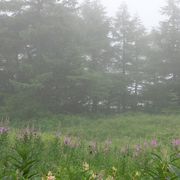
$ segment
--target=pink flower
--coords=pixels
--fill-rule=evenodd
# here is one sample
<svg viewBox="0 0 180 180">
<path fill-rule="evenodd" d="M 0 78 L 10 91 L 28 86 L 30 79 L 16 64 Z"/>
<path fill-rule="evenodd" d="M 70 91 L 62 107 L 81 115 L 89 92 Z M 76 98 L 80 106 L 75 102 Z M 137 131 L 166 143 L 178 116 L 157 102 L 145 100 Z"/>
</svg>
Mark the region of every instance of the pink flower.
<svg viewBox="0 0 180 180">
<path fill-rule="evenodd" d="M 0 127 L 0 135 L 7 134 L 9 130 L 9 129 L 4 127 Z"/>
<path fill-rule="evenodd" d="M 180 139 L 173 139 L 172 144 L 175 148 L 179 147 L 180 145 Z"/>
<path fill-rule="evenodd" d="M 153 139 L 151 142 L 151 146 L 154 148 L 156 148 L 158 145 L 158 143 L 156 139 Z"/>
</svg>

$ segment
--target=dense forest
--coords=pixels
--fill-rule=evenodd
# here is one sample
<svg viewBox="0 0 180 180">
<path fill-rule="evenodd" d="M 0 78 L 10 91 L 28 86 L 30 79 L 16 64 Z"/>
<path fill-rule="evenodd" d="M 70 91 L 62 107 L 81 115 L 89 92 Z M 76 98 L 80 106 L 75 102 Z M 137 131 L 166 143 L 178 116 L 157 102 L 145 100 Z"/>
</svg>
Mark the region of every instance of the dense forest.
<svg viewBox="0 0 180 180">
<path fill-rule="evenodd" d="M 159 26 L 149 30 L 145 28 L 138 16 L 132 16 L 128 11 L 128 7 L 123 3 L 119 8 L 115 17 L 108 17 L 106 10 L 99 1 L 91 1 L 87 0 L 81 3 L 74 0 L 0 0 L 0 111 L 3 116 L 29 118 L 48 113 L 52 114 L 81 113 L 120 113 L 130 111 L 142 111 L 154 113 L 180 109 L 180 2 L 175 0 L 168 0 L 165 7 L 160 10 L 164 18 L 159 24 Z"/>
</svg>

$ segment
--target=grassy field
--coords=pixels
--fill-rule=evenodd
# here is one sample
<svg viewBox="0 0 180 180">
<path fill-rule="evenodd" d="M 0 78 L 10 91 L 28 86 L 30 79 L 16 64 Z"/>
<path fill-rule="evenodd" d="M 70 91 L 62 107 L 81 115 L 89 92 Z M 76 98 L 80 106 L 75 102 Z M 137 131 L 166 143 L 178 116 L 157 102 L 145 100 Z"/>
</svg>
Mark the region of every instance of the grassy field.
<svg viewBox="0 0 180 180">
<path fill-rule="evenodd" d="M 7 128 L 7 122 L 1 123 L 0 136 L 0 151 L 1 155 L 0 166 L 0 179 L 41 179 L 54 180 L 53 176 L 60 180 L 111 180 L 150 179 L 180 179 L 180 160 L 179 156 L 180 140 L 180 115 L 171 115 L 167 116 L 163 115 L 129 114 L 124 115 L 107 117 L 64 116 L 48 117 L 39 120 L 23 121 L 14 120 L 9 123 Z"/>
<path fill-rule="evenodd" d="M 127 115 L 105 117 L 66 116 L 49 117 L 38 120 L 24 121 L 26 122 L 19 121 L 15 121 L 10 124 L 13 127 L 19 129 L 19 128 L 34 127 L 38 129 L 45 134 L 50 135 L 54 133 L 60 133 L 64 135 L 76 136 L 86 140 L 104 141 L 107 139 L 111 139 L 115 144 L 119 145 L 137 143 L 146 140 L 150 140 L 156 138 L 162 141 L 166 142 L 175 138 L 180 137 L 180 115 L 168 115 L 170 116 L 162 115 L 152 115 L 140 114 L 136 115 L 132 114 L 127 114 Z"/>
</svg>

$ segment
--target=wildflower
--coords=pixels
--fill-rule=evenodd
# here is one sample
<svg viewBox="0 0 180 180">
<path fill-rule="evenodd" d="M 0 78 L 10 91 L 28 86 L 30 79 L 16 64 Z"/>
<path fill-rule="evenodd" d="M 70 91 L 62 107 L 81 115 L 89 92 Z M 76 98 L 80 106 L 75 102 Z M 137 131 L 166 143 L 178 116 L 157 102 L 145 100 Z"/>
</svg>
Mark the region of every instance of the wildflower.
<svg viewBox="0 0 180 180">
<path fill-rule="evenodd" d="M 19 179 L 20 175 L 21 175 L 19 171 L 20 170 L 16 170 L 16 178 Z"/>
<path fill-rule="evenodd" d="M 175 148 L 178 148 L 180 145 L 180 139 L 173 139 L 172 144 Z"/>
<path fill-rule="evenodd" d="M 51 171 L 48 172 L 47 180 L 55 180 L 56 179 L 55 176 L 53 176 Z"/>
<path fill-rule="evenodd" d="M 90 154 L 97 153 L 97 143 L 94 141 L 90 143 L 89 147 L 90 151 Z"/>
<path fill-rule="evenodd" d="M 139 179 L 141 176 L 141 172 L 137 171 L 134 173 L 133 174 L 133 178 L 131 179 L 135 180 Z"/>
<path fill-rule="evenodd" d="M 84 171 L 88 171 L 89 169 L 89 164 L 86 162 L 84 162 L 83 165 L 83 169 Z"/>
<path fill-rule="evenodd" d="M 108 180 L 114 180 L 114 177 L 110 176 L 109 176 L 105 179 Z"/>
<path fill-rule="evenodd" d="M 136 171 L 135 176 L 136 177 L 140 177 L 141 173 L 138 171 Z"/>
<path fill-rule="evenodd" d="M 9 129 L 4 127 L 0 127 L 0 135 L 7 134 Z"/>
<path fill-rule="evenodd" d="M 115 177 L 117 172 L 117 170 L 113 165 L 112 169 L 112 173 L 113 177 Z"/>
<path fill-rule="evenodd" d="M 139 152 L 141 151 L 141 145 L 137 144 L 139 145 L 136 145 L 136 151 Z"/>
<path fill-rule="evenodd" d="M 96 179 L 99 180 L 103 180 L 105 178 L 103 178 L 105 175 L 105 171 L 104 170 L 100 171 L 97 175 L 96 173 Z"/>
<path fill-rule="evenodd" d="M 136 157 L 139 156 L 140 152 L 141 154 L 142 149 L 141 144 L 140 146 L 139 144 L 135 146 L 134 156 Z"/>
<path fill-rule="evenodd" d="M 96 179 L 97 175 L 94 173 L 93 172 L 90 178 L 90 180 L 92 180 Z"/>
<path fill-rule="evenodd" d="M 111 140 L 107 140 L 105 141 L 104 152 L 107 153 L 110 149 L 110 145 L 111 147 L 112 141 Z"/>
<path fill-rule="evenodd" d="M 158 145 L 158 143 L 156 139 L 153 139 L 151 142 L 151 146 L 154 148 L 156 148 Z"/>
<path fill-rule="evenodd" d="M 23 142 L 27 142 L 33 139 L 38 139 L 39 137 L 38 133 L 37 132 L 34 128 L 30 128 L 28 127 L 20 131 L 20 134 L 19 132 L 18 137 L 19 139 L 25 141 Z"/>
<path fill-rule="evenodd" d="M 117 170 L 113 165 L 112 169 L 114 173 L 115 172 L 116 174 Z"/>
<path fill-rule="evenodd" d="M 64 140 L 64 144 L 68 146 L 72 145 L 71 144 L 71 138 L 69 137 L 65 137 Z"/>
</svg>

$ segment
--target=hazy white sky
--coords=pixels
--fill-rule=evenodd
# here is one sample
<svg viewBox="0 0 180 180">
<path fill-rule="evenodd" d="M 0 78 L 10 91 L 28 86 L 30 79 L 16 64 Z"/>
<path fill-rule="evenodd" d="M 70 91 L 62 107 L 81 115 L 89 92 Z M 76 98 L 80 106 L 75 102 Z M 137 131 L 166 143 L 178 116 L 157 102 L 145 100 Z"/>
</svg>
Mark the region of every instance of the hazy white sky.
<svg viewBox="0 0 180 180">
<path fill-rule="evenodd" d="M 128 6 L 129 10 L 129 11 L 132 15 L 134 14 L 138 14 L 142 21 L 144 25 L 148 28 L 150 28 L 154 26 L 157 26 L 159 21 L 162 17 L 161 18 L 160 11 L 161 7 L 165 5 L 166 0 L 101 0 L 101 1 L 107 8 L 108 14 L 113 15 L 114 15 L 118 8 L 122 2 L 126 2 Z"/>
</svg>

